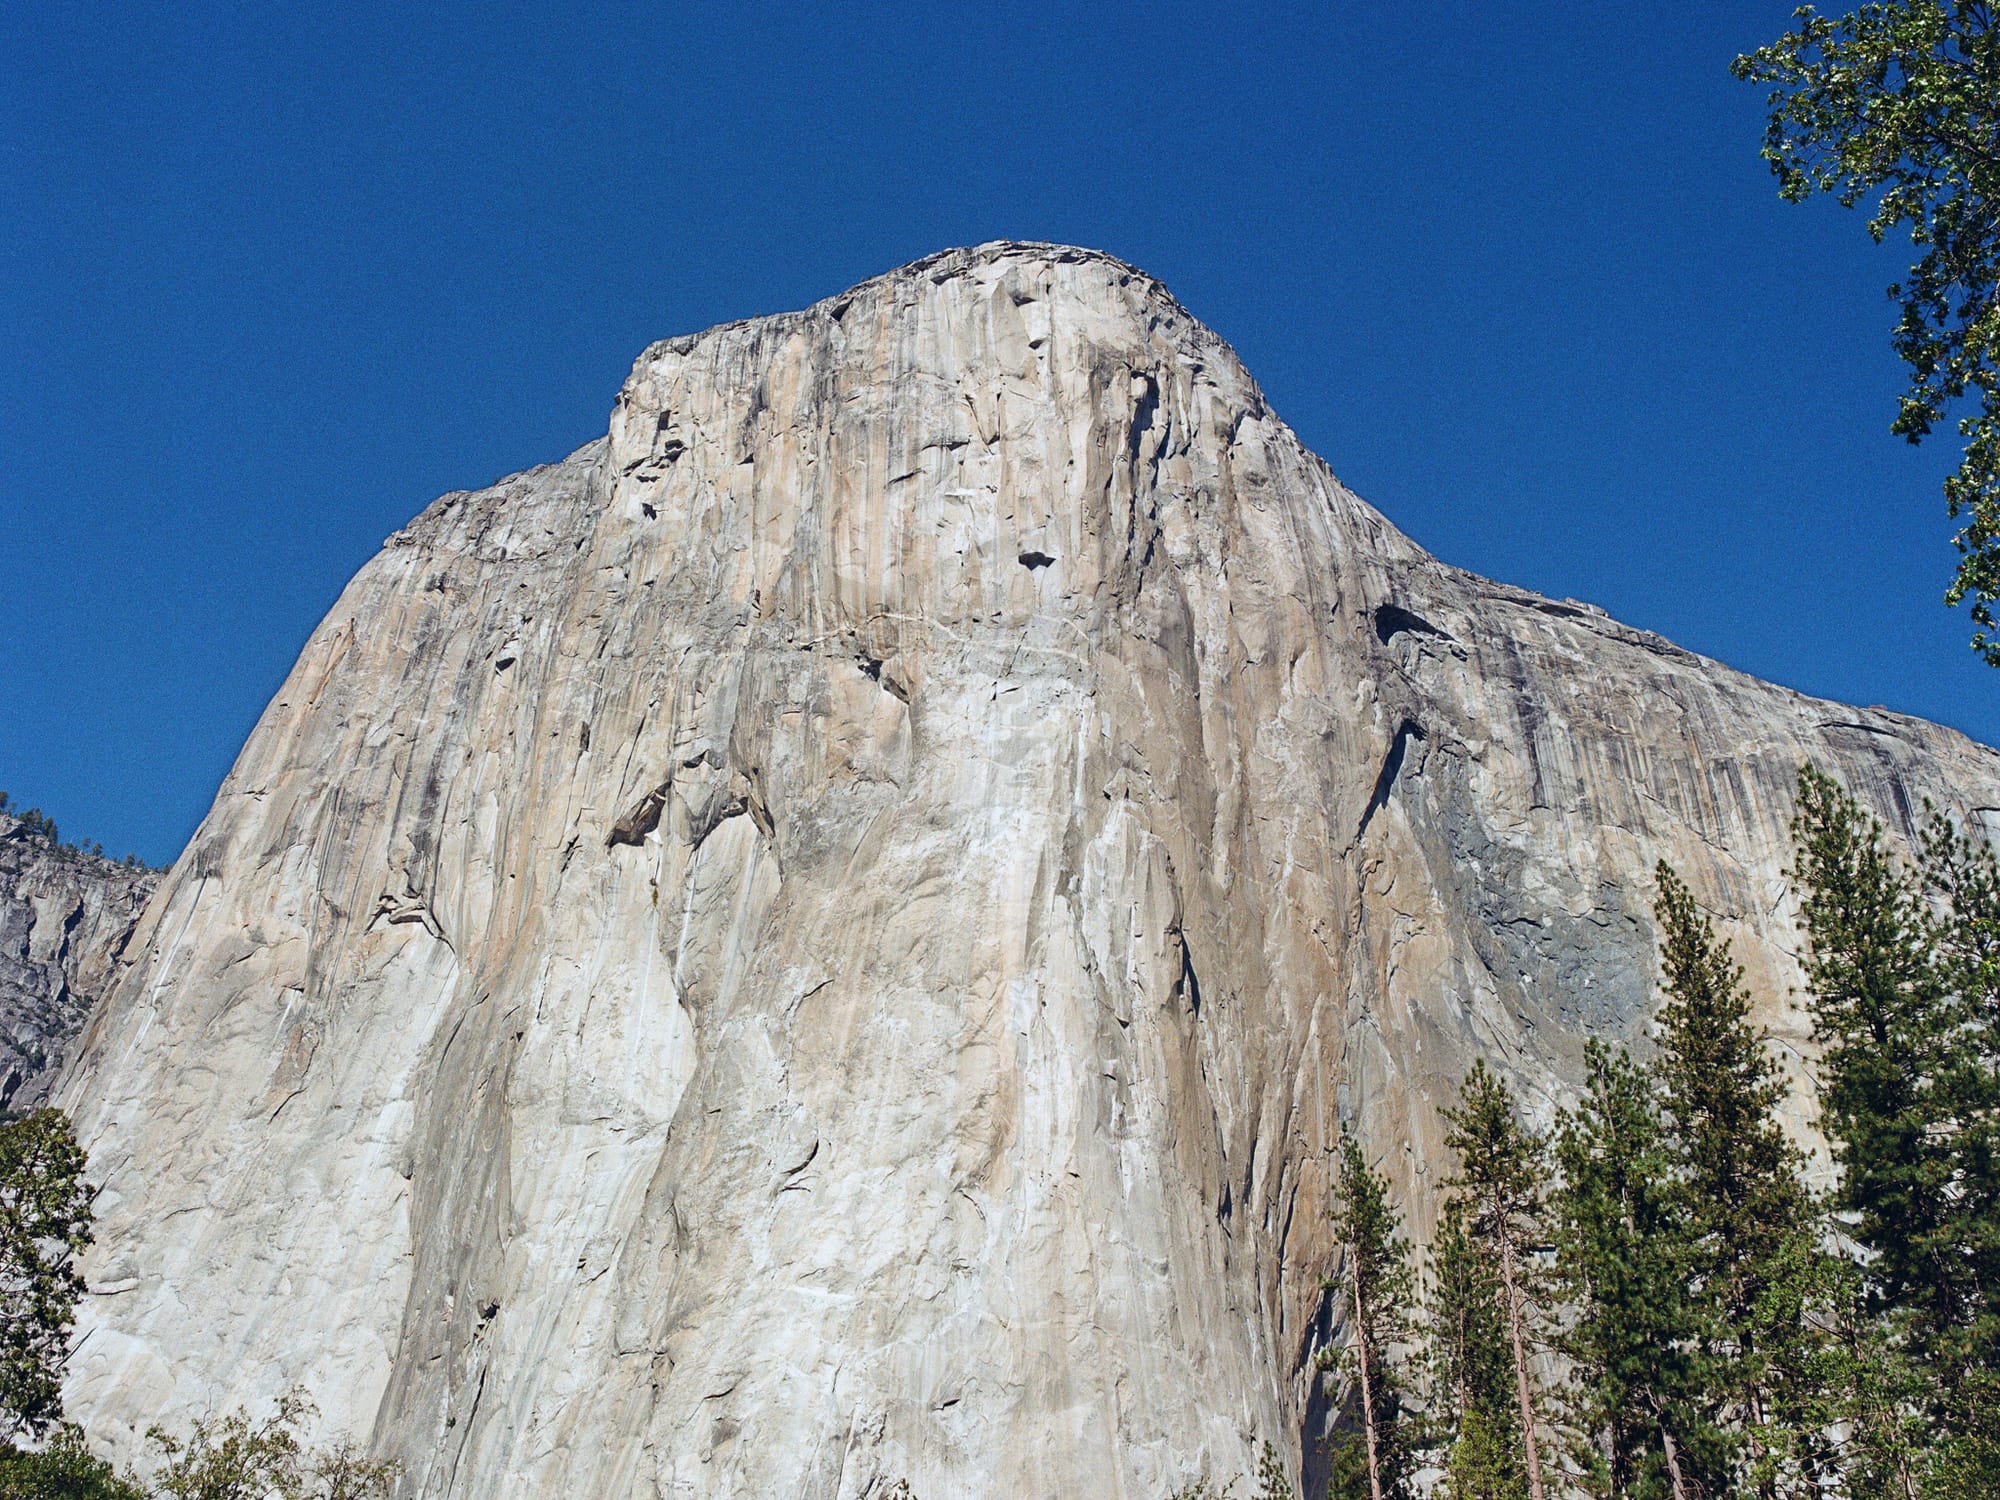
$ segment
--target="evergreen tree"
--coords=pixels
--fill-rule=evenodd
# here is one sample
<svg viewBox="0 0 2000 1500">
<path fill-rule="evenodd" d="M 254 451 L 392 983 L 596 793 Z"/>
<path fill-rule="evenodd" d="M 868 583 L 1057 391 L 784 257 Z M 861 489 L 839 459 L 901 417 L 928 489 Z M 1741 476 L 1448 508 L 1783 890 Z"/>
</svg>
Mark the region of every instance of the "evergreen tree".
<svg viewBox="0 0 2000 1500">
<path fill-rule="evenodd" d="M 1887 850 L 1879 823 L 1865 815 L 1831 780 L 1810 769 L 1801 772 L 1795 834 L 1803 889 L 1802 912 L 1808 944 L 1806 963 L 1820 1063 L 1822 1122 L 1842 1172 L 1834 1205 L 1851 1218 L 1854 1237 L 1871 1252 L 1868 1293 L 1877 1308 L 1921 1306 L 1934 1327 L 1952 1323 L 1950 1290 L 1937 1284 L 1936 1267 L 1948 1262 L 1948 1150 L 1928 1127 L 1942 1112 L 1936 1093 L 1942 1022 L 1934 978 L 1924 950 L 1921 896 Z"/>
<path fill-rule="evenodd" d="M 1361 1427 L 1332 1444 L 1332 1500 L 1397 1500 L 1407 1494 L 1411 1455 L 1402 1382 L 1389 1358 L 1390 1351 L 1408 1343 L 1413 1280 L 1398 1213 L 1389 1198 L 1387 1178 L 1369 1168 L 1353 1135 L 1343 1138 L 1330 1208 L 1334 1236 L 1343 1249 L 1344 1270 L 1326 1286 L 1338 1298 L 1350 1323 L 1352 1341 L 1340 1361 L 1360 1410 Z"/>
<path fill-rule="evenodd" d="M 1534 1256 L 1541 1245 L 1545 1186 L 1544 1141 L 1518 1121 L 1510 1090 L 1478 1060 L 1462 1084 L 1458 1105 L 1444 1113 L 1449 1127 L 1445 1144 L 1459 1156 L 1459 1173 L 1446 1184 L 1463 1206 L 1465 1236 L 1476 1254 L 1488 1261 L 1491 1274 L 1497 1281 L 1528 1500 L 1545 1500 L 1530 1345 L 1536 1283 Z"/>
<path fill-rule="evenodd" d="M 1773 1113 L 1788 1091 L 1764 1035 L 1749 1022 L 1750 999 L 1742 973 L 1683 883 L 1663 864 L 1657 868 L 1660 892 L 1656 906 L 1665 1001 L 1658 1015 L 1660 1078 L 1665 1116 L 1679 1160 L 1689 1227 L 1694 1235 L 1693 1279 L 1705 1308 L 1711 1414 L 1742 1441 L 1747 1468 L 1758 1494 L 1776 1493 L 1775 1449 L 1790 1446 L 1790 1435 L 1773 1429 L 1774 1382 L 1779 1373 L 1759 1333 L 1759 1308 L 1780 1262 L 1816 1236 L 1811 1202 L 1799 1177 L 1804 1158 L 1785 1136 Z"/>
<path fill-rule="evenodd" d="M 1466 1202 L 1451 1197 L 1444 1205 L 1430 1253 L 1426 1304 L 1428 1323 L 1425 1360 L 1429 1393 L 1425 1445 L 1435 1449 L 1445 1473 L 1442 1494 L 1450 1500 L 1519 1500 L 1527 1488 L 1517 1421 L 1501 1283 L 1494 1263 L 1468 1235 Z"/>
<path fill-rule="evenodd" d="M 2000 876 L 1991 853 L 1933 815 L 1913 870 L 1890 855 L 1881 826 L 1827 777 L 1808 768 L 1801 771 L 1795 833 L 1816 1037 L 1821 1042 L 1822 1124 L 1841 1172 L 1832 1203 L 1861 1252 L 1850 1366 L 1861 1443 L 1916 1494 L 1991 1494 L 2000 1484 L 2000 1168 L 1996 1168 L 2000 1061 Z"/>
<path fill-rule="evenodd" d="M 1941 1022 L 1933 1112 L 1942 1118 L 1929 1129 L 1945 1143 L 1949 1177 L 1945 1206 L 1951 1254 L 1943 1279 L 1949 1280 L 1956 1327 L 1945 1352 L 1954 1368 L 1992 1370 L 2000 1361 L 2000 867 L 1990 846 L 1967 837 L 1944 817 L 1933 812 L 1923 836 L 1920 871 L 1926 895 L 1926 931 Z"/>
<path fill-rule="evenodd" d="M 1940 1116 L 1928 1127 L 1946 1146 L 1945 1245 L 1935 1275 L 1951 1289 L 1946 1298 L 1955 1321 L 1937 1333 L 1936 1358 L 1951 1384 L 1945 1433 L 1932 1456 L 1932 1482 L 1941 1493 L 1991 1495 L 2000 1489 L 2000 866 L 1990 845 L 1974 840 L 1933 811 L 1922 839 L 1920 870 L 1926 901 L 1926 932 L 1942 1023 L 1935 1100 Z"/>
<path fill-rule="evenodd" d="M 1556 1221 L 1560 1286 L 1572 1316 L 1562 1346 L 1571 1364 L 1570 1423 L 1584 1438 L 1577 1454 L 1594 1494 L 1648 1499 L 1720 1493 L 1728 1478 L 1728 1447 L 1708 1414 L 1702 1309 L 1690 1290 L 1697 1252 L 1682 1175 L 1661 1118 L 1656 1089 L 1630 1058 L 1593 1040 L 1586 1047 L 1586 1081 L 1582 1101 L 1559 1121 L 1553 1149 L 1563 1179 L 1551 1202 Z"/>
</svg>

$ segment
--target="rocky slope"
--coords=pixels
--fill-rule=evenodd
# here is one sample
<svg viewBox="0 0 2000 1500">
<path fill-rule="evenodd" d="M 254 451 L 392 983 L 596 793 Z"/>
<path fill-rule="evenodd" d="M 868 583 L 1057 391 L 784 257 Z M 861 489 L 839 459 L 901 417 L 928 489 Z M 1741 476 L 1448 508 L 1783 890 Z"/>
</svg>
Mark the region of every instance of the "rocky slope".
<svg viewBox="0 0 2000 1500">
<path fill-rule="evenodd" d="M 1921 798 L 2000 818 L 2000 756 L 1933 724 L 1802 698 L 1604 618 L 1440 565 L 1353 495 L 1279 422 L 1231 351 L 1143 273 L 1093 252 L 1000 244 L 933 257 L 807 309 L 658 343 L 638 359 L 603 437 L 559 463 L 436 502 L 362 570 L 315 633 L 134 939 L 136 959 L 63 1081 L 105 1188 L 70 1401 L 100 1438 L 132 1448 L 145 1425 L 305 1383 L 327 1422 L 403 1460 L 405 1496 L 866 1496 L 905 1475 L 928 1497 L 1087 1494 L 1154 1500 L 1198 1473 L 1238 1474 L 1266 1436 L 1299 1453 L 1326 1414 L 1311 1366 L 1338 1313 L 1322 1303 L 1328 1141 L 1357 1129 L 1426 1221 L 1441 1101 L 1479 1055 L 1550 1109 L 1590 1033 L 1637 1036 L 1647 1019 L 1652 863 L 1669 859 L 1721 918 L 1776 1030 L 1796 1044 L 1785 834 L 1797 764 L 1823 764 L 1903 829 Z"/>
<path fill-rule="evenodd" d="M 127 866 L 61 846 L 36 825 L 0 811 L 0 1110 L 22 1110 L 43 1101 L 67 1044 L 119 970 L 121 954 L 148 896 L 159 881 L 159 872 Z"/>
</svg>

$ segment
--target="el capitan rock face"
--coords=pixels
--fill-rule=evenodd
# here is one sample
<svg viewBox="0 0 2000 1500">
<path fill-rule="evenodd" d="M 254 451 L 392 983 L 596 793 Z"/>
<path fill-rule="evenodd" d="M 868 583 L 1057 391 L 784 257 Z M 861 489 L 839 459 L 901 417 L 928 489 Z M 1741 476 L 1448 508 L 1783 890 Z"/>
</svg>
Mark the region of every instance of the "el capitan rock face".
<svg viewBox="0 0 2000 1500">
<path fill-rule="evenodd" d="M 1900 827 L 1926 795 L 1981 820 L 2000 807 L 2000 757 L 1943 728 L 1770 687 L 1580 607 L 1492 584 L 1434 561 L 1342 486 L 1272 413 L 1234 355 L 1147 276 L 1093 252 L 1003 244 L 935 256 L 810 308 L 658 343 L 639 358 L 603 437 L 562 462 L 435 503 L 361 571 L 312 638 L 130 945 L 135 958 L 62 1083 L 105 1190 L 70 1404 L 106 1442 L 303 1382 L 327 1424 L 403 1461 L 405 1496 L 863 1496 L 904 1475 L 926 1496 L 1090 1494 L 1148 1500 L 1324 1420 L 1311 1361 L 1336 1330 L 1322 1298 L 1328 1134 L 1353 1128 L 1426 1216 L 1442 1102 L 1477 1055 L 1551 1109 L 1591 1033 L 1637 1036 L 1649 1001 L 1653 861 L 1670 860 L 1723 921 L 1775 1031 L 1796 1044 L 1785 834 L 1797 764 L 1822 764 Z"/>
</svg>

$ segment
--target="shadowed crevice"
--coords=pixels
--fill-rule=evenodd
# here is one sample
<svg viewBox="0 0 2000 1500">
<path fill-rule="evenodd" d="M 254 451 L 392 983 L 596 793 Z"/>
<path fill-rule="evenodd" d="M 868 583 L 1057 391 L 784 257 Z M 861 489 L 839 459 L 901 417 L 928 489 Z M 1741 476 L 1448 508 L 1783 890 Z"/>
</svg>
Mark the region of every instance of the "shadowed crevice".
<svg viewBox="0 0 2000 1500">
<path fill-rule="evenodd" d="M 1399 726 L 1380 770 L 1370 798 L 1362 816 L 1356 835 L 1357 842 L 1364 836 L 1375 813 L 1385 805 L 1403 766 L 1411 738 L 1421 740 L 1425 737 L 1422 728 L 1411 719 L 1405 718 Z"/>
<path fill-rule="evenodd" d="M 1407 632 L 1432 635 L 1445 640 L 1451 639 L 1448 633 L 1412 611 L 1392 603 L 1379 606 L 1374 613 L 1375 630 L 1379 641 L 1386 645 L 1399 633 Z"/>
</svg>

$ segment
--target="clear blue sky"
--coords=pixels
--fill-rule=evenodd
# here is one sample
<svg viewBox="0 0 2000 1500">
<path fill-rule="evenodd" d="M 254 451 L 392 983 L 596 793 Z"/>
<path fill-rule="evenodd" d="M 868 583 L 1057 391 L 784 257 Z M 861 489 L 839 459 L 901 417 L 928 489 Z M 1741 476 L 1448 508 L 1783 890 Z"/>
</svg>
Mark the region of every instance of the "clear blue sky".
<svg viewBox="0 0 2000 1500">
<path fill-rule="evenodd" d="M 2000 676 L 1971 657 L 1967 624 L 1939 604 L 1953 564 L 1937 482 L 1954 458 L 1887 435 L 1898 385 L 1884 288 L 1909 257 L 1868 244 L 1858 214 L 1780 204 L 1757 153 L 1761 100 L 1726 74 L 1731 56 L 1782 31 L 1792 0 L 1710 5 L 876 6 L 572 5 L 217 6 L 11 4 L 0 28 L 0 787 L 55 814 L 66 833 L 161 862 L 176 854 L 310 629 L 379 541 L 437 494 L 559 456 L 598 433 L 631 359 L 653 338 L 799 305 L 934 249 L 1005 236 L 1095 245 L 1150 269 L 1239 350 L 1280 411 L 1347 482 L 1446 560 L 1555 595 L 1577 596 L 1744 669 L 1821 694 L 1916 712 L 2000 741 Z"/>
</svg>

